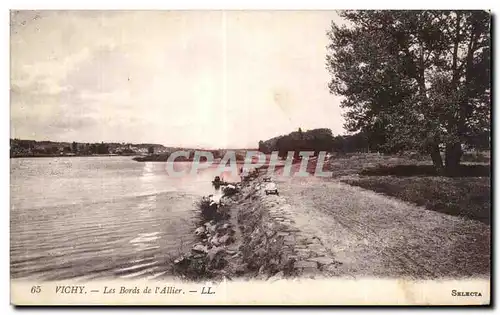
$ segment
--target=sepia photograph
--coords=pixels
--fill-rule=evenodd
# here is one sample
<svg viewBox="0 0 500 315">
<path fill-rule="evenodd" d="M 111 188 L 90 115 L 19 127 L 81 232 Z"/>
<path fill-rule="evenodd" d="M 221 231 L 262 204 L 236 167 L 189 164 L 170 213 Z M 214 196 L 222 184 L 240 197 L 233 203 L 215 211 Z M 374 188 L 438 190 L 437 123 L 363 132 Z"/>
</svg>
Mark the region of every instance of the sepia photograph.
<svg viewBox="0 0 500 315">
<path fill-rule="evenodd" d="M 421 10 L 10 10 L 10 300 L 13 305 L 467 305 L 490 305 L 492 255 L 491 102 L 492 13 L 488 10 Z"/>
</svg>

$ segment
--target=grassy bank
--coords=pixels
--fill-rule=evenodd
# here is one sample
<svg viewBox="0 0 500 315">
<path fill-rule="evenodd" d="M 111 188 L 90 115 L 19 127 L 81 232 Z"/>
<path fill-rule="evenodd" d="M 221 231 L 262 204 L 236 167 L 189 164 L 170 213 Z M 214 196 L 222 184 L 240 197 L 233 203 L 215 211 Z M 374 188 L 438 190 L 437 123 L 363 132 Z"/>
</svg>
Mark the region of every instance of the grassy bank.
<svg viewBox="0 0 500 315">
<path fill-rule="evenodd" d="M 355 179 L 347 179 L 343 181 L 349 184 L 357 186 L 374 191 L 425 207 L 430 210 L 457 216 L 462 216 L 488 224 L 490 224 L 490 209 L 491 205 L 490 196 L 490 178 L 458 178 L 436 177 L 408 177 L 386 176 L 366 176 Z"/>
<path fill-rule="evenodd" d="M 390 196 L 425 207 L 430 210 L 457 216 L 460 216 L 490 224 L 491 193 L 490 180 L 490 166 L 483 161 L 489 161 L 489 157 L 467 156 L 466 161 L 474 160 L 480 162 L 466 162 L 461 165 L 460 172 L 452 177 L 438 174 L 433 167 L 431 161 L 419 156 L 387 156 L 375 154 L 353 154 L 333 157 L 330 161 L 328 168 L 333 172 L 333 176 L 348 184 L 357 186 Z"/>
<path fill-rule="evenodd" d="M 366 169 L 380 167 L 387 167 L 401 165 L 429 165 L 430 162 L 423 159 L 419 156 L 409 156 L 385 155 L 374 153 L 358 153 L 354 154 L 338 154 L 333 156 L 328 162 L 325 168 L 333 173 L 333 178 L 338 178 L 344 176 L 355 175 L 359 174 Z"/>
</svg>

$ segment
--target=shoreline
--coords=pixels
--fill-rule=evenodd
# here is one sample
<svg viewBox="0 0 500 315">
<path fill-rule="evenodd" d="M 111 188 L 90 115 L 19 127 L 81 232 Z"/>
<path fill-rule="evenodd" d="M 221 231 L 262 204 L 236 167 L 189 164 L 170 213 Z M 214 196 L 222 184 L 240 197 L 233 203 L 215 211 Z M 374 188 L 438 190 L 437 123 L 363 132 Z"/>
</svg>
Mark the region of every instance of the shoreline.
<svg viewBox="0 0 500 315">
<path fill-rule="evenodd" d="M 289 205 L 280 202 L 277 195 L 267 195 L 264 190 L 267 167 L 261 167 L 240 183 L 229 184 L 235 188 L 229 193 L 222 193 L 219 206 L 210 209 L 203 202 L 207 197 L 202 198 L 197 208 L 201 216 L 193 231 L 197 239 L 190 251 L 183 253 L 172 262 L 174 273 L 183 279 L 196 281 L 207 280 L 257 280 L 274 282 L 281 279 L 314 278 L 334 275 L 338 264 L 325 249 L 321 243 L 314 239 L 304 239 L 293 226 L 293 221 L 280 211 Z"/>
<path fill-rule="evenodd" d="M 46 155 L 26 156 L 10 156 L 10 159 L 27 158 L 50 158 L 69 157 L 118 157 L 138 157 L 138 155 L 129 155 L 109 154 L 99 154 L 97 155 Z"/>
</svg>

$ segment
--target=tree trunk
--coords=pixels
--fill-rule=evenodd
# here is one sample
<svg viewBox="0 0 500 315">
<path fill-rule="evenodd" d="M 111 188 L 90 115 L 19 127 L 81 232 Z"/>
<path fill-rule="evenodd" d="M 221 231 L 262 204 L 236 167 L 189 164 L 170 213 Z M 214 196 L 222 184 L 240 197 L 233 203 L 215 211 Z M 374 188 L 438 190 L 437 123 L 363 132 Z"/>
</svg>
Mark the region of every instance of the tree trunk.
<svg viewBox="0 0 500 315">
<path fill-rule="evenodd" d="M 437 145 L 432 145 L 431 150 L 430 148 L 430 153 L 433 163 L 433 164 L 439 174 L 443 169 L 443 163 L 439 148 L 439 146 Z"/>
<path fill-rule="evenodd" d="M 462 150 L 461 143 L 457 142 L 449 144 L 446 145 L 445 154 L 445 164 L 446 172 L 449 174 L 454 175 L 458 174 L 459 170 L 460 161 L 462 156 Z"/>
</svg>

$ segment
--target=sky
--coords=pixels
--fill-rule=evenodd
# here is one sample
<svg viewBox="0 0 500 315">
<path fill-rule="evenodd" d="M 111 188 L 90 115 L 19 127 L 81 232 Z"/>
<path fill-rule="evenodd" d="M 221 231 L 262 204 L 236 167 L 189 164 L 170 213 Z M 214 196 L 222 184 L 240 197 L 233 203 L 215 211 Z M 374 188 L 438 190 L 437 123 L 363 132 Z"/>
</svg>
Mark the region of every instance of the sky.
<svg viewBox="0 0 500 315">
<path fill-rule="evenodd" d="M 327 34 L 331 22 L 343 23 L 334 11 L 26 11 L 12 11 L 11 16 L 11 91 L 11 138 L 58 141 L 155 143 L 172 146 L 224 148 L 255 148 L 258 142 L 299 129 L 330 128 L 334 135 L 344 133 L 339 97 L 329 93 L 328 84 L 330 77 L 325 65 Z"/>
</svg>

